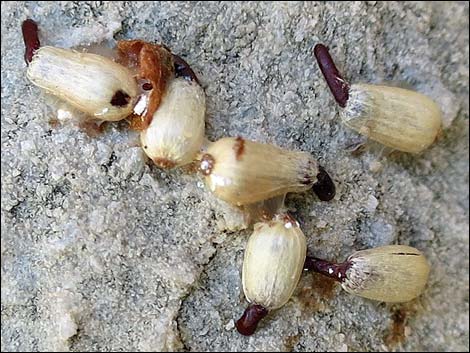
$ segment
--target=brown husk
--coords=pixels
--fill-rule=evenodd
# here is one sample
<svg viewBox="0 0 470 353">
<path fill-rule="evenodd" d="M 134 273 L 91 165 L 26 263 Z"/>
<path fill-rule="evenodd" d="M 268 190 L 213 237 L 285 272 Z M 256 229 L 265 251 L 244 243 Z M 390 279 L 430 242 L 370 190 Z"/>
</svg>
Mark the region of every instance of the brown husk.
<svg viewBox="0 0 470 353">
<path fill-rule="evenodd" d="M 147 80 L 151 83 L 153 88 L 149 96 L 149 103 L 143 115 L 133 114 L 130 118 L 131 128 L 137 130 L 143 130 L 148 127 L 152 119 L 154 113 L 158 108 L 160 104 L 168 82 L 174 77 L 174 65 L 172 53 L 166 48 L 160 45 L 153 44 L 140 40 L 130 40 L 126 41 L 119 41 L 117 47 L 120 63 L 128 67 L 133 67 L 137 70 L 139 79 Z"/>
</svg>

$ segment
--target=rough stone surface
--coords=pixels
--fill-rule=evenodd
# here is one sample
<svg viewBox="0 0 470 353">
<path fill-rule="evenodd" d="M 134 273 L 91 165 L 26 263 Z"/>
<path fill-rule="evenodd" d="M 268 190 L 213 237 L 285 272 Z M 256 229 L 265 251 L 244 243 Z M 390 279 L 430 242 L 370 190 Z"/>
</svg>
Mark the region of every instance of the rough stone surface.
<svg viewBox="0 0 470 353">
<path fill-rule="evenodd" d="M 2 2 L 1 207 L 1 351 L 98 350 L 322 351 L 391 350 L 469 350 L 469 209 L 468 170 L 469 64 L 468 3 L 374 2 L 282 3 Z M 243 223 L 243 217 L 209 195 L 199 177 L 182 170 L 164 172 L 149 163 L 139 149 L 137 135 L 126 130 L 125 123 L 109 124 L 99 136 L 89 137 L 66 112 L 59 113 L 41 91 L 26 81 L 20 25 L 29 16 L 40 22 L 42 43 L 68 47 L 107 40 L 140 38 L 150 41 L 162 41 L 193 65 L 207 93 L 207 135 L 210 140 L 236 135 L 313 153 L 333 176 L 339 190 L 333 203 L 321 203 L 311 194 L 288 196 L 286 203 L 307 234 L 310 254 L 339 261 L 355 250 L 392 243 L 409 244 L 423 250 L 433 267 L 425 295 L 410 304 L 392 306 L 354 297 L 317 275 L 305 274 L 291 302 L 265 319 L 254 336 L 247 338 L 237 334 L 234 324 L 246 305 L 240 279 L 244 245 L 251 231 Z M 437 100 L 445 113 L 445 129 L 436 144 L 419 156 L 386 151 L 371 142 L 360 156 L 348 148 L 362 139 L 340 124 L 336 107 L 311 53 L 319 40 L 330 46 L 346 77 L 354 82 L 390 82 L 422 91 Z"/>
</svg>

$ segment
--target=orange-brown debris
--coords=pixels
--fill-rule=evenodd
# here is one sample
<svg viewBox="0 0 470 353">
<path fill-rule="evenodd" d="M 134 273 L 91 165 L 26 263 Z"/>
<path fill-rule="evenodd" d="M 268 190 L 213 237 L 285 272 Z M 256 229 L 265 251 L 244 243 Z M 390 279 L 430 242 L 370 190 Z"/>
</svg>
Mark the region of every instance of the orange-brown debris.
<svg viewBox="0 0 470 353">
<path fill-rule="evenodd" d="M 391 349 L 404 342 L 406 338 L 405 329 L 407 325 L 409 317 L 416 315 L 417 311 L 416 304 L 416 300 L 411 302 L 397 305 L 398 306 L 393 306 L 391 310 L 392 314 L 392 322 L 384 338 L 384 341 L 388 348 Z"/>
<path fill-rule="evenodd" d="M 134 67 L 138 69 L 138 75 L 140 79 L 144 79 L 150 82 L 153 88 L 149 96 L 149 102 L 144 115 L 131 118 L 131 128 L 138 130 L 142 130 L 148 127 L 151 122 L 154 113 L 158 108 L 166 89 L 167 84 L 174 76 L 174 65 L 172 53 L 163 46 L 149 43 L 139 40 L 131 40 L 129 41 L 119 41 L 117 47 L 120 63 L 131 68 Z"/>
<path fill-rule="evenodd" d="M 333 280 L 316 273 L 309 273 L 303 281 L 299 291 L 298 296 L 300 302 L 304 308 L 306 316 L 311 315 L 312 312 L 316 312 L 321 310 L 323 304 L 325 304 L 334 297 L 338 283 Z"/>
<path fill-rule="evenodd" d="M 165 158 L 155 158 L 153 160 L 155 164 L 163 169 L 170 169 L 175 167 L 176 165 L 176 163 L 175 162 Z"/>
<path fill-rule="evenodd" d="M 86 120 L 79 123 L 79 128 L 80 128 L 90 137 L 97 137 L 102 134 L 105 130 L 107 124 L 105 121 L 100 124 L 99 124 L 94 121 L 88 120 Z"/>
</svg>

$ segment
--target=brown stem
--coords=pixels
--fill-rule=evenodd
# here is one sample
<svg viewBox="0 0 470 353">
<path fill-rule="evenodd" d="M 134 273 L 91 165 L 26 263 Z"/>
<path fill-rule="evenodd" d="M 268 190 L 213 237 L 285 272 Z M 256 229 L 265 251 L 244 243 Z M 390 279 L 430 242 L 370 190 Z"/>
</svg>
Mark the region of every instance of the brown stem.
<svg viewBox="0 0 470 353">
<path fill-rule="evenodd" d="M 329 53 L 328 49 L 325 45 L 321 44 L 317 44 L 314 49 L 314 54 L 325 79 L 335 99 L 340 106 L 344 108 L 349 98 L 349 85 L 343 78 L 341 74 L 337 68 L 332 58 Z"/>
<path fill-rule="evenodd" d="M 188 80 L 194 81 L 198 83 L 200 86 L 200 83 L 198 79 L 193 70 L 192 70 L 187 62 L 179 56 L 175 54 L 173 54 L 175 73 L 176 77 L 182 77 Z"/>
<path fill-rule="evenodd" d="M 268 310 L 262 306 L 257 304 L 250 304 L 246 309 L 241 317 L 236 323 L 236 327 L 239 333 L 243 335 L 248 336 L 252 335 L 255 331 L 259 322 L 268 314 Z"/>
<path fill-rule="evenodd" d="M 38 50 L 40 46 L 40 42 L 38 36 L 38 27 L 35 21 L 31 19 L 26 19 L 22 24 L 22 33 L 25 46 L 25 51 L 24 58 L 27 64 L 31 62 L 34 54 L 36 50 Z"/>
<path fill-rule="evenodd" d="M 347 277 L 347 271 L 350 267 L 350 263 L 348 261 L 338 264 L 324 260 L 308 256 L 307 255 L 304 265 L 304 270 L 311 270 L 315 272 L 319 273 L 335 280 L 339 282 L 343 282 Z"/>
<path fill-rule="evenodd" d="M 316 194 L 321 201 L 329 201 L 333 199 L 336 193 L 336 190 L 334 182 L 326 171 L 322 166 L 319 166 L 319 171 L 317 175 L 317 181 L 312 187 L 313 192 Z"/>
</svg>

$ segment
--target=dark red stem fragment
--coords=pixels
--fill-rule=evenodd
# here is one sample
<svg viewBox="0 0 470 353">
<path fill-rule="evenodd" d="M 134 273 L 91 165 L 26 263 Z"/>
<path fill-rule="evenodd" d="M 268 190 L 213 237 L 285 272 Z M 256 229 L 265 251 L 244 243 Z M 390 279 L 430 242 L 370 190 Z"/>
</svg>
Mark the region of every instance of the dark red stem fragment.
<svg viewBox="0 0 470 353">
<path fill-rule="evenodd" d="M 304 265 L 304 270 L 314 271 L 321 274 L 333 279 L 339 282 L 343 282 L 347 278 L 346 273 L 350 267 L 350 263 L 348 261 L 338 264 L 324 260 L 308 256 L 307 255 Z"/>
<path fill-rule="evenodd" d="M 171 54 L 173 55 L 174 62 L 175 72 L 176 77 L 182 77 L 188 80 L 197 82 L 200 86 L 200 83 L 197 77 L 186 61 L 179 56 L 175 54 Z"/>
<path fill-rule="evenodd" d="M 248 336 L 252 335 L 255 331 L 259 322 L 268 314 L 268 310 L 262 306 L 257 304 L 250 304 L 244 312 L 240 319 L 236 323 L 236 327 L 239 333 L 243 335 Z"/>
<path fill-rule="evenodd" d="M 325 45 L 321 44 L 317 44 L 314 49 L 314 54 L 325 79 L 335 99 L 340 106 L 344 108 L 349 98 L 349 85 L 343 78 L 341 74 L 338 70 L 332 58 L 329 53 L 328 49 Z"/>
<path fill-rule="evenodd" d="M 323 167 L 319 165 L 319 171 L 317 175 L 317 181 L 312 187 L 313 192 L 316 194 L 321 201 L 329 201 L 335 197 L 336 191 L 335 185 L 333 181 L 329 175 Z"/>
<path fill-rule="evenodd" d="M 40 45 L 38 34 L 38 27 L 36 22 L 31 19 L 26 19 L 22 24 L 22 33 L 25 46 L 25 51 L 24 58 L 27 64 L 31 63 L 35 51 L 39 49 Z"/>
</svg>

